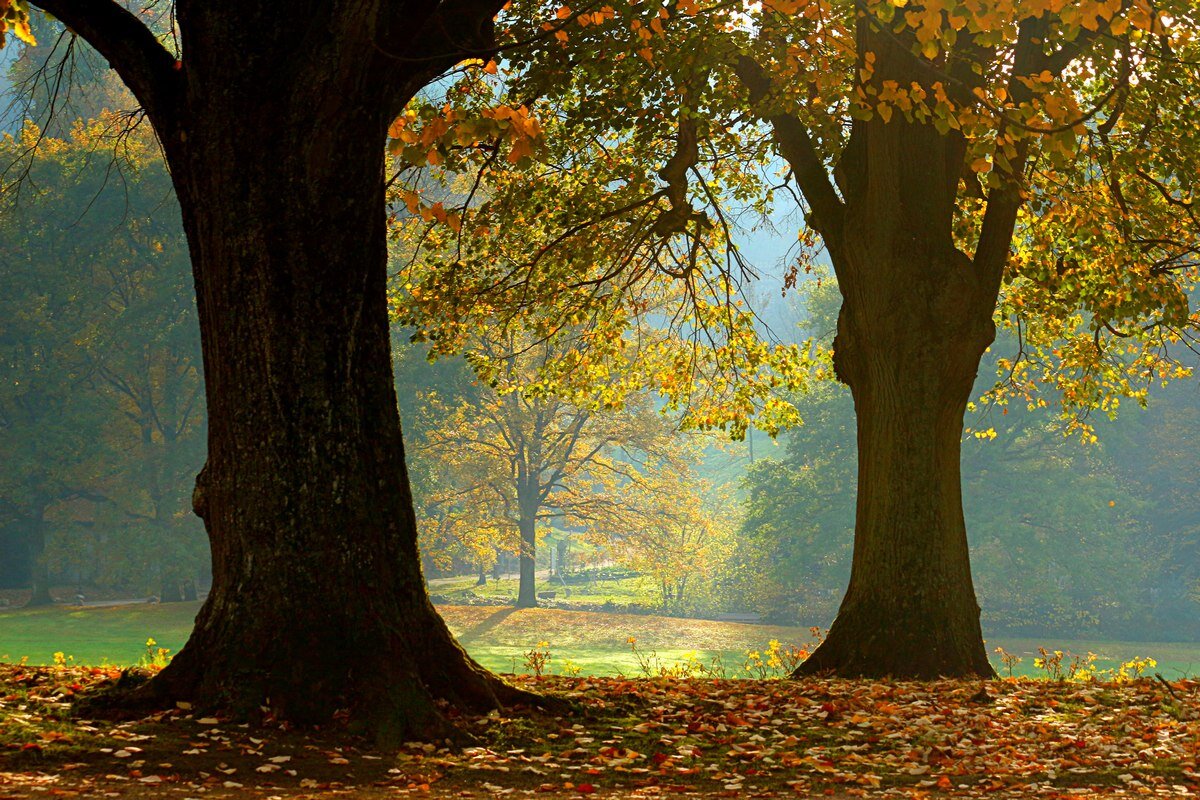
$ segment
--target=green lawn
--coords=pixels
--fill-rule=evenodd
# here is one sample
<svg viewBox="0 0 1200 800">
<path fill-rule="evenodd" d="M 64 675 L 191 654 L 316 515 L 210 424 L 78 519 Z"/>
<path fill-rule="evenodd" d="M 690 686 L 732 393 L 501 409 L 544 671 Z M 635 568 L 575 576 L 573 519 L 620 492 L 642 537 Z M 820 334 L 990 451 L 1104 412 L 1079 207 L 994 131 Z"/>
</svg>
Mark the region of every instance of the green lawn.
<svg viewBox="0 0 1200 800">
<path fill-rule="evenodd" d="M 537 592 L 556 592 L 556 600 L 571 603 L 599 605 L 608 602 L 618 605 L 636 604 L 654 608 L 661 598 L 655 593 L 652 580 L 642 577 L 630 577 L 617 580 L 604 580 L 598 579 L 565 585 L 557 579 L 544 579 L 538 581 L 535 588 Z M 454 600 L 473 596 L 483 598 L 512 601 L 517 597 L 519 582 L 516 578 L 488 579 L 486 586 L 477 586 L 475 577 L 434 580 L 430 592 Z"/>
<path fill-rule="evenodd" d="M 14 661 L 26 656 L 34 664 L 52 663 L 54 653 L 60 651 L 75 657 L 78 663 L 95 664 L 108 663 L 124 665 L 134 663 L 144 654 L 147 637 L 152 637 L 163 647 L 175 652 L 181 647 L 191 630 L 200 603 L 171 603 L 167 604 L 140 604 L 114 607 L 84 608 L 57 606 L 47 608 L 8 610 L 0 613 L 0 660 Z"/>
<path fill-rule="evenodd" d="M 703 663 L 720 656 L 731 676 L 740 670 L 746 649 L 763 650 L 772 638 L 786 644 L 808 644 L 808 629 L 647 616 L 534 609 L 452 606 L 441 609 L 449 625 L 470 652 L 487 667 L 500 671 L 524 670 L 524 654 L 544 640 L 552 656 L 551 671 L 560 672 L 568 659 L 588 674 L 640 674 L 628 640 L 633 636 L 643 654 L 656 653 L 660 663 L 670 665 L 692 654 Z M 56 650 L 72 656 L 80 663 L 131 664 L 144 653 L 147 636 L 175 652 L 184 644 L 198 608 L 197 602 L 81 609 L 69 607 L 0 611 L 0 660 L 12 661 L 27 656 L 31 663 L 51 663 Z M 1024 658 L 1016 673 L 1036 674 L 1032 663 L 1039 645 L 1080 654 L 1092 651 L 1101 656 L 1100 667 L 1111 667 L 1130 658 L 1149 656 L 1159 661 L 1155 670 L 1170 678 L 1200 674 L 1200 644 L 997 639 L 988 642 L 989 650 L 998 645 Z"/>
</svg>

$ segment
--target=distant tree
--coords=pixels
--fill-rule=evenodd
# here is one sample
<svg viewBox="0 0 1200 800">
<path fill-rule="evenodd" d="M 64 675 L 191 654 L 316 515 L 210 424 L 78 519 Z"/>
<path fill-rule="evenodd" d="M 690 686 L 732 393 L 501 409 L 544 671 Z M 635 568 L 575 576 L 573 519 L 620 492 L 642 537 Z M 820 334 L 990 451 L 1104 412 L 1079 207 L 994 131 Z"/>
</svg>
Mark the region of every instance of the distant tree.
<svg viewBox="0 0 1200 800">
<path fill-rule="evenodd" d="M 696 474 L 695 466 L 689 464 L 682 470 L 656 471 L 630 490 L 629 502 L 636 513 L 632 524 L 610 537 L 609 549 L 617 561 L 649 577 L 659 594 L 664 612 L 681 611 L 698 606 L 700 597 L 714 594 L 713 581 L 723 577 L 729 561 L 739 520 L 735 500 Z"/>
<path fill-rule="evenodd" d="M 1185 639 L 1200 636 L 1200 472 L 1196 463 L 1200 447 L 1200 389 L 1194 381 L 1181 380 L 1157 390 L 1145 412 L 1121 415 L 1115 423 L 1100 428 L 1100 444 L 1109 455 L 1113 479 L 1141 499 L 1142 505 L 1134 510 L 1143 534 L 1143 550 L 1155 567 L 1141 585 L 1140 612 L 1127 629 L 1142 636 Z"/>
<path fill-rule="evenodd" d="M 628 529 L 642 510 L 631 500 L 652 471 L 687 469 L 672 440 L 675 435 L 671 425 L 650 404 L 647 397 L 624 384 L 639 382 L 621 371 L 635 369 L 629 361 L 599 365 L 607 377 L 564 398 L 538 386 L 538 375 L 553 362 L 571 358 L 568 350 L 555 341 L 529 342 L 515 337 L 479 335 L 473 353 L 494 363 L 491 388 L 476 401 L 461 401 L 447 408 L 435 394 L 427 399 L 429 409 L 443 421 L 427 431 L 417 449 L 438 475 L 420 506 L 423 535 L 433 551 L 447 556 L 459 549 L 481 567 L 490 567 L 497 549 L 519 553 L 520 577 L 516 607 L 537 606 L 535 574 L 539 527 L 551 521 L 607 535 Z"/>
</svg>

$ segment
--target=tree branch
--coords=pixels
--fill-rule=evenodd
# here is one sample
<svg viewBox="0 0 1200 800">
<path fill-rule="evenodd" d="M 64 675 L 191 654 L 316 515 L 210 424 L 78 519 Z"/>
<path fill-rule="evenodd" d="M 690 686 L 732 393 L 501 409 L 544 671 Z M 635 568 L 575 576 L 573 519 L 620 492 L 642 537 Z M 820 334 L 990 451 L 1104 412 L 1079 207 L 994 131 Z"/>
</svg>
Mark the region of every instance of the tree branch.
<svg viewBox="0 0 1200 800">
<path fill-rule="evenodd" d="M 827 243 L 840 237 L 844 220 L 844 204 L 834 188 L 825 165 L 818 154 L 812 138 L 804 124 L 796 117 L 785 114 L 769 114 L 763 118 L 771 125 L 782 155 L 791 168 L 800 189 L 812 210 L 810 225 L 826 239 Z M 744 86 L 749 90 L 751 103 L 757 104 L 764 100 L 771 92 L 771 80 L 761 65 L 751 57 L 743 55 L 738 58 L 735 71 Z"/>
<path fill-rule="evenodd" d="M 421 88 L 463 60 L 470 58 L 490 59 L 498 52 L 493 21 L 507 0 L 417 0 L 416 2 L 392 3 L 379 27 L 381 38 L 375 45 L 385 67 L 390 67 L 397 80 L 388 97 L 389 113 L 398 113 Z M 420 27 L 413 35 L 414 23 Z"/>
<path fill-rule="evenodd" d="M 974 259 L 975 266 L 980 271 L 991 296 L 998 294 L 1008 260 L 1018 213 L 1024 201 L 1023 176 L 1030 146 L 1029 137 L 1023 137 L 1017 144 L 1017 159 L 1011 159 L 1011 173 L 1003 183 L 989 192 Z M 1101 32 L 1080 31 L 1077 39 L 1048 55 L 1044 51 L 1044 42 L 1052 21 L 1050 14 L 1039 18 L 1028 18 L 1021 22 L 1015 50 L 1012 74 L 1008 90 L 1015 106 L 1032 100 L 1032 90 L 1019 79 L 1048 71 L 1057 78 Z M 1093 115 L 1114 96 L 1118 87 L 1114 87 L 1113 91 L 1092 111 Z"/>
<path fill-rule="evenodd" d="M 169 120 L 177 100 L 181 95 L 182 73 L 176 69 L 176 58 L 164 48 L 151 31 L 130 12 L 111 0 L 31 0 L 32 4 L 61 21 L 74 33 L 80 36 L 107 60 L 156 123 L 156 127 Z"/>
</svg>

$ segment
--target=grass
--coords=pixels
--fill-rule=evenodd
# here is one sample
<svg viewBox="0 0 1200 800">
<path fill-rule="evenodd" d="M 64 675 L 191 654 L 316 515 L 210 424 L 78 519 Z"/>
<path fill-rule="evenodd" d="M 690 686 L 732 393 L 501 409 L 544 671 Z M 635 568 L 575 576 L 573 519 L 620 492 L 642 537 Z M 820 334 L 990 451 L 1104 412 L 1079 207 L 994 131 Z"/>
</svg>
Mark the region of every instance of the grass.
<svg viewBox="0 0 1200 800">
<path fill-rule="evenodd" d="M 535 588 L 536 592 L 555 592 L 557 601 L 584 604 L 601 604 L 609 602 L 619 605 L 639 604 L 653 609 L 660 602 L 651 581 L 640 576 L 613 580 L 596 579 L 587 582 L 565 585 L 557 579 L 539 580 Z M 473 597 L 511 601 L 516 598 L 519 582 L 517 578 L 488 579 L 486 586 L 477 586 L 475 578 L 466 577 L 452 579 L 438 580 L 431 588 L 431 592 L 453 600 Z"/>
<path fill-rule="evenodd" d="M 655 654 L 665 666 L 684 660 L 689 654 L 706 663 L 716 656 L 722 658 L 729 675 L 739 672 L 746 649 L 762 650 L 772 638 L 788 644 L 802 645 L 812 641 L 807 628 L 759 625 L 650 616 L 500 607 L 449 606 L 440 608 L 448 624 L 471 654 L 488 668 L 504 672 L 524 670 L 524 654 L 541 641 L 548 642 L 551 672 L 560 673 L 568 660 L 590 675 L 641 674 L 628 640 L 632 635 L 643 655 Z M 196 602 L 157 605 L 143 604 L 105 608 L 57 607 L 0 611 L 0 661 L 14 661 L 26 656 L 32 664 L 53 664 L 53 653 L 61 651 L 83 664 L 134 664 L 144 653 L 147 636 L 175 653 L 185 642 L 199 606 Z M 1151 656 L 1159 662 L 1155 670 L 1170 678 L 1200 674 L 1200 644 L 1010 639 L 989 639 L 989 650 L 998 645 L 1024 658 L 1015 671 L 1018 675 L 1038 675 L 1032 663 L 1039 645 L 1080 654 L 1092 651 L 1101 656 L 1097 666 L 1108 669 L 1136 656 Z"/>
<path fill-rule="evenodd" d="M 666 666 L 693 657 L 706 663 L 715 657 L 722 657 L 728 669 L 742 663 L 745 650 L 762 650 L 771 639 L 800 644 L 811 639 L 807 629 L 639 615 L 612 614 L 548 609 L 524 609 L 450 606 L 440 609 L 451 629 L 477 661 L 496 671 L 523 671 L 523 654 L 540 641 L 546 641 L 552 657 L 550 671 L 561 672 L 567 659 L 582 669 L 584 675 L 640 674 L 639 664 L 628 639 L 634 637 L 639 650 L 647 657 L 655 657 Z"/>
<path fill-rule="evenodd" d="M 65 606 L 10 610 L 0 613 L 0 661 L 15 661 L 26 656 L 31 664 L 51 664 L 56 651 L 75 657 L 77 663 L 93 665 L 110 664 L 126 665 L 136 663 L 145 652 L 145 642 L 149 636 L 173 653 L 183 646 L 192 628 L 200 603 L 171 603 L 167 604 L 140 604 L 110 607 L 84 608 Z"/>
</svg>

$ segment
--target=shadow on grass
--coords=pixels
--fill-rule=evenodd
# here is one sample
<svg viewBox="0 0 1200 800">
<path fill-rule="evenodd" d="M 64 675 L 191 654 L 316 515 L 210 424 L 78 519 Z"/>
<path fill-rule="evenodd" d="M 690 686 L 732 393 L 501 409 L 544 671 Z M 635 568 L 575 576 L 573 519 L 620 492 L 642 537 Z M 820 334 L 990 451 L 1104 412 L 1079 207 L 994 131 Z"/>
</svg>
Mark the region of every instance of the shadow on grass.
<svg viewBox="0 0 1200 800">
<path fill-rule="evenodd" d="M 511 614 L 518 610 L 514 607 L 506 607 L 488 616 L 478 624 L 462 633 L 458 638 L 459 642 L 465 645 L 469 644 L 493 630 L 506 620 Z"/>
</svg>

